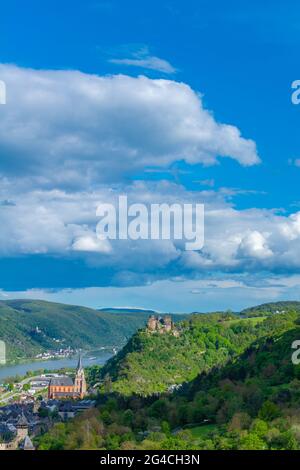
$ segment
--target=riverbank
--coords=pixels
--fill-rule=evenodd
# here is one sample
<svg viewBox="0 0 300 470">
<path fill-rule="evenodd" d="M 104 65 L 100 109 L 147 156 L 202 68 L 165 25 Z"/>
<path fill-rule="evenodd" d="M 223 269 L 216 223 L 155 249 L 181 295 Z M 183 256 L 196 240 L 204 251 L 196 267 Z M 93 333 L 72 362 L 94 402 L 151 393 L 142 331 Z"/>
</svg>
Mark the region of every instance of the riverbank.
<svg viewBox="0 0 300 470">
<path fill-rule="evenodd" d="M 21 376 L 25 376 L 28 372 L 32 372 L 41 370 L 45 370 L 49 371 L 61 369 L 66 368 L 75 368 L 77 364 L 78 358 L 74 356 L 70 358 L 64 358 L 60 359 L 33 361 L 29 362 L 10 365 L 0 366 L 0 381 L 4 381 L 9 377 Z M 112 353 L 105 352 L 94 355 L 89 351 L 87 356 L 83 358 L 84 367 L 88 367 L 94 365 L 103 365 L 112 355 Z"/>
</svg>

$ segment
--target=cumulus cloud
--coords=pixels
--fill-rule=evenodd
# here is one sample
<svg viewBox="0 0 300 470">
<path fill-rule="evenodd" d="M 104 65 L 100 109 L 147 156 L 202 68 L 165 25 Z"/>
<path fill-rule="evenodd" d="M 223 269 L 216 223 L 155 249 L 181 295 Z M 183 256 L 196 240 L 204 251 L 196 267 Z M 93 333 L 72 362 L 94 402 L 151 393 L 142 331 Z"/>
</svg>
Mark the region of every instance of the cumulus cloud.
<svg viewBox="0 0 300 470">
<path fill-rule="evenodd" d="M 60 190 L 47 191 L 43 190 L 16 193 L 16 188 L 12 185 L 0 190 L 0 198 L 10 200 L 14 192 L 14 204 L 0 206 L 0 255 L 5 256 L 32 254 L 56 255 L 84 259 L 88 265 L 94 268 L 108 268 L 115 272 L 115 282 L 123 284 L 126 282 L 143 283 L 149 280 L 167 278 L 180 275 L 190 277 L 200 276 L 213 272 L 244 273 L 300 271 L 300 212 L 287 216 L 268 210 L 252 209 L 236 210 L 223 194 L 212 191 L 189 191 L 175 183 L 161 182 L 157 183 L 136 182 L 127 187 L 122 186 L 122 190 L 127 194 L 129 203 L 187 203 L 205 203 L 205 242 L 202 251 L 187 252 L 181 240 L 119 240 L 101 241 L 96 238 L 96 225 L 99 220 L 96 216 L 96 209 L 99 203 L 116 203 L 121 189 L 105 186 L 92 192 L 68 192 Z"/>
<path fill-rule="evenodd" d="M 229 157 L 246 166 L 260 163 L 254 141 L 242 137 L 238 127 L 217 122 L 211 113 L 203 107 L 201 97 L 186 84 L 174 81 L 141 77 L 135 78 L 122 75 L 101 77 L 74 71 L 46 71 L 26 69 L 10 65 L 0 65 L 0 75 L 7 85 L 8 94 L 6 106 L 1 107 L 0 146 L 0 174 L 15 178 L 25 177 L 39 187 L 49 188 L 65 187 L 69 189 L 88 188 L 100 182 L 120 181 L 138 170 L 153 166 L 166 168 L 175 161 L 184 160 L 191 164 L 215 164 L 220 157 Z"/>
<path fill-rule="evenodd" d="M 100 240 L 94 235 L 96 234 L 92 234 L 88 235 L 80 236 L 80 237 L 76 239 L 72 245 L 72 249 L 75 251 L 89 252 L 96 253 L 110 253 L 112 250 L 111 246 L 108 240 Z"/>
<path fill-rule="evenodd" d="M 227 206 L 215 208 L 213 204 L 206 204 L 205 244 L 201 252 L 183 252 L 181 260 L 182 266 L 196 272 L 204 272 L 221 270 L 229 272 L 248 272 L 258 273 L 264 271 L 273 272 L 300 271 L 300 233 L 298 225 L 300 218 L 300 212 L 286 216 L 278 214 L 271 210 L 250 209 L 238 211 L 232 207 Z"/>
<path fill-rule="evenodd" d="M 159 183 L 128 181 L 138 170 L 171 172 L 173 162 L 184 160 L 190 164 L 214 165 L 223 157 L 228 157 L 245 166 L 260 163 L 254 141 L 244 138 L 236 127 L 217 122 L 213 115 L 203 107 L 201 97 L 186 84 L 170 80 L 155 80 L 144 77 L 135 78 L 122 75 L 101 77 L 74 71 L 47 71 L 31 70 L 9 65 L 0 65 L 0 77 L 7 83 L 7 105 L 0 108 L 0 256 L 43 255 L 84 260 L 90 267 L 111 270 L 116 285 L 145 284 L 151 281 L 176 277 L 196 278 L 220 271 L 231 273 L 256 272 L 300 271 L 300 212 L 287 216 L 271 210 L 254 209 L 236 210 L 231 200 L 236 191 L 222 189 L 214 191 L 214 180 L 199 180 L 200 185 L 208 187 L 206 191 L 189 191 L 181 185 L 160 180 Z M 122 240 L 102 241 L 97 239 L 95 231 L 97 222 L 96 209 L 99 203 L 115 203 L 119 194 L 128 194 L 129 203 L 205 203 L 205 243 L 202 251 L 186 252 L 182 242 L 177 240 Z M 199 285 L 188 290 L 200 293 L 203 286 Z"/>
<path fill-rule="evenodd" d="M 267 238 L 269 234 L 265 235 L 256 230 L 254 230 L 246 234 L 242 239 L 239 245 L 240 255 L 248 257 L 258 259 L 265 259 L 270 257 L 274 254 L 269 248 L 267 244 Z"/>
</svg>

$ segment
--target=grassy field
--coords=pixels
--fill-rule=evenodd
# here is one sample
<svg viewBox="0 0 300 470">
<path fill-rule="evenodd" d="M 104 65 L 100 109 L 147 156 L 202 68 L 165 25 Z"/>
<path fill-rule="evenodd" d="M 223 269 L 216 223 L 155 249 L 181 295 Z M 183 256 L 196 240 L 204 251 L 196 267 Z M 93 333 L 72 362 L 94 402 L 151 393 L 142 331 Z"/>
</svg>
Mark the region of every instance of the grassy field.
<svg viewBox="0 0 300 470">
<path fill-rule="evenodd" d="M 189 430 L 194 438 L 200 438 L 207 437 L 210 433 L 218 428 L 218 426 L 214 424 L 206 424 L 208 425 L 203 425 L 190 428 L 184 428 Z"/>
<path fill-rule="evenodd" d="M 240 318 L 226 321 L 226 324 L 231 325 L 238 323 L 242 321 L 245 322 L 250 323 L 254 326 L 259 323 L 263 322 L 267 317 L 268 316 L 260 316 L 262 317 L 244 318 Z"/>
</svg>

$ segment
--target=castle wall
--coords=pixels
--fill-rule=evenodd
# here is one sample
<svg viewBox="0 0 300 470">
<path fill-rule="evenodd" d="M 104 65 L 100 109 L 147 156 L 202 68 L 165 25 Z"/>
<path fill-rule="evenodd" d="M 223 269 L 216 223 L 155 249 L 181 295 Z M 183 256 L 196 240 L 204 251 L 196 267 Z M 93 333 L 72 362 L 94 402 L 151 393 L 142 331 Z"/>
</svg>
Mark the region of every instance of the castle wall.
<svg viewBox="0 0 300 470">
<path fill-rule="evenodd" d="M 179 333 L 172 320 L 172 318 L 170 315 L 166 315 L 162 318 L 151 315 L 148 320 L 147 326 L 147 330 L 153 333 L 154 332 L 158 332 L 161 334 L 167 333 L 171 333 L 178 338 L 179 334 Z"/>
</svg>

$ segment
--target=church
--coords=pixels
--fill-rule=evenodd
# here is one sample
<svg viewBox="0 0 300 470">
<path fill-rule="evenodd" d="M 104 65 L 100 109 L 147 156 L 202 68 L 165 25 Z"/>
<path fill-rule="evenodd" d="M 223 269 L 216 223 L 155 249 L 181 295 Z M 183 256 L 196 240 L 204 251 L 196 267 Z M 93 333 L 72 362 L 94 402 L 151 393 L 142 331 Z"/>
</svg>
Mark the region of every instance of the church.
<svg viewBox="0 0 300 470">
<path fill-rule="evenodd" d="M 74 383 L 71 377 L 65 376 L 56 377 L 52 377 L 49 383 L 48 390 L 48 399 L 62 399 L 66 398 L 71 399 L 82 399 L 86 395 L 87 389 L 84 370 L 82 364 L 81 354 L 79 357 Z"/>
</svg>

